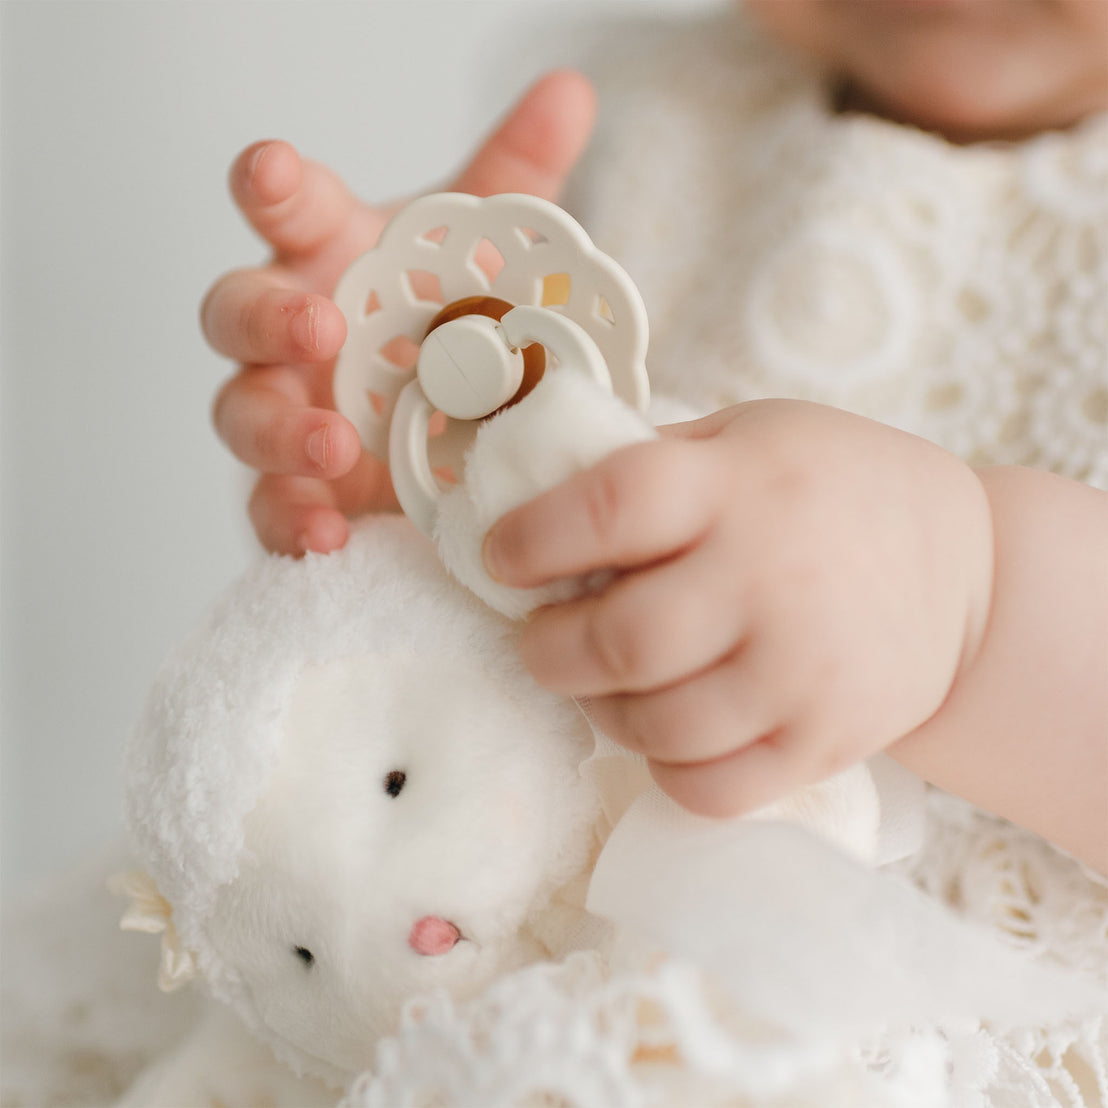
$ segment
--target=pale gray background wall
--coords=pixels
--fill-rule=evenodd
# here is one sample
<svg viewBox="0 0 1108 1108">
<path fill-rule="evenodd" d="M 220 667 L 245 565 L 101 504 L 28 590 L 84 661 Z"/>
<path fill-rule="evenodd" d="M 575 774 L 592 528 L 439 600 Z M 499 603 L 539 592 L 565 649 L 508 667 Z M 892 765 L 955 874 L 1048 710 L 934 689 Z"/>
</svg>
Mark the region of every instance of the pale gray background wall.
<svg viewBox="0 0 1108 1108">
<path fill-rule="evenodd" d="M 2 203 L 0 482 L 0 881 L 7 900 L 118 834 L 122 746 L 157 664 L 255 551 L 242 509 L 248 482 L 210 432 L 206 409 L 227 368 L 201 343 L 196 308 L 205 287 L 221 270 L 262 259 L 261 245 L 239 224 L 225 191 L 225 170 L 236 151 L 258 137 L 281 136 L 338 168 L 365 197 L 393 197 L 439 182 L 528 79 L 549 64 L 570 61 L 596 20 L 709 4 L 714 1 L 418 0 L 348 2 L 0 2 L 0 199 Z"/>
</svg>

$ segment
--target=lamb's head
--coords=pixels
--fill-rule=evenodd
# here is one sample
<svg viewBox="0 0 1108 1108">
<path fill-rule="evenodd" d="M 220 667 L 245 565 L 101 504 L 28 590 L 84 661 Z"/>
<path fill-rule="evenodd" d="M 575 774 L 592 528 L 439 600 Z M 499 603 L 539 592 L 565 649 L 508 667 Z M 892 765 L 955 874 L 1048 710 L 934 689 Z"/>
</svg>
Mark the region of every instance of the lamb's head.
<svg viewBox="0 0 1108 1108">
<path fill-rule="evenodd" d="M 591 744 L 589 729 L 573 703 L 538 689 L 518 664 L 512 626 L 448 579 L 425 541 L 404 520 L 372 520 L 339 555 L 304 560 L 268 559 L 233 590 L 202 633 L 163 671 L 132 751 L 129 796 L 132 825 L 151 872 L 174 911 L 175 928 L 213 990 L 297 1068 L 338 1081 L 367 1064 L 375 1039 L 393 1028 L 404 1000 L 437 986 L 462 995 L 483 988 L 495 975 L 546 953 L 534 929 L 556 891 L 587 867 L 593 846 L 597 804 L 591 787 L 577 771 Z"/>
</svg>

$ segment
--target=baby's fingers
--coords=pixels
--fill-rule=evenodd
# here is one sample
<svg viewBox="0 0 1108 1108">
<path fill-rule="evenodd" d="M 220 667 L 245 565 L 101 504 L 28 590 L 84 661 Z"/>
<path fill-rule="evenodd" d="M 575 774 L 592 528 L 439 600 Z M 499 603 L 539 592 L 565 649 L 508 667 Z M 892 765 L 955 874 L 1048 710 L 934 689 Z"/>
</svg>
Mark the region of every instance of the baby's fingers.
<svg viewBox="0 0 1108 1108">
<path fill-rule="evenodd" d="M 229 179 L 232 195 L 247 220 L 279 254 L 292 257 L 317 253 L 350 233 L 356 222 L 361 236 L 347 251 L 350 258 L 370 247 L 386 218 L 380 215 L 364 228 L 353 216 L 371 211 L 354 197 L 339 176 L 325 166 L 301 159 L 296 150 L 286 142 L 272 140 L 255 143 L 242 152 L 233 164 Z"/>
<path fill-rule="evenodd" d="M 201 324 L 206 339 L 217 352 L 247 364 L 325 362 L 336 356 L 346 338 L 346 321 L 338 307 L 325 297 L 308 293 L 281 283 L 271 270 L 241 270 L 227 274 L 212 287 L 201 306 Z"/>
<path fill-rule="evenodd" d="M 865 755 L 854 743 L 837 738 L 817 721 L 777 710 L 767 720 L 783 721 L 772 725 L 765 721 L 726 753 L 713 758 L 695 760 L 678 754 L 648 755 L 652 775 L 662 789 L 686 809 L 710 817 L 727 817 L 752 811 L 841 772 Z M 741 712 L 735 718 L 740 721 L 739 735 L 742 739 Z"/>
<path fill-rule="evenodd" d="M 721 574 L 718 555 L 703 544 L 685 554 L 648 569 L 627 574 L 609 585 L 601 594 L 539 609 L 524 629 L 520 645 L 525 664 L 541 685 L 574 697 L 647 692 L 697 675 L 733 652 L 743 636 L 744 614 L 733 573 Z"/>
<path fill-rule="evenodd" d="M 779 695 L 765 684 L 761 667 L 749 664 L 750 646 L 745 644 L 715 665 L 686 680 L 645 693 L 626 693 L 590 699 L 590 710 L 601 730 L 615 741 L 657 763 L 687 765 L 713 762 L 766 736 L 781 732 L 783 713 Z"/>
<path fill-rule="evenodd" d="M 779 733 L 773 733 L 745 747 L 711 760 L 694 763 L 670 763 L 655 761 L 649 763 L 652 776 L 661 789 L 684 808 L 696 814 L 714 818 L 727 818 L 757 810 L 815 781 L 818 777 L 807 773 L 793 746 Z"/>
<path fill-rule="evenodd" d="M 213 421 L 219 435 L 237 458 L 260 472 L 334 478 L 348 472 L 358 460 L 361 450 L 357 430 L 335 411 L 310 406 L 310 389 L 304 375 L 311 370 L 298 370 L 285 366 L 247 367 L 229 381 L 217 396 L 213 409 Z"/>
<path fill-rule="evenodd" d="M 257 482 L 249 504 L 249 515 L 259 540 L 266 549 L 274 552 L 299 556 L 310 551 L 326 553 L 344 546 L 349 534 L 348 517 L 372 510 L 385 510 L 395 507 L 395 498 L 385 465 L 365 453 L 348 474 L 335 481 L 275 474 L 263 475 Z"/>
<path fill-rule="evenodd" d="M 334 489 L 325 481 L 280 475 L 264 475 L 256 484 L 248 506 L 249 516 L 259 540 L 265 548 L 275 553 L 299 556 L 309 552 L 328 553 L 343 546 L 349 536 L 349 526 L 343 512 L 336 507 Z"/>
<path fill-rule="evenodd" d="M 516 587 L 534 587 L 562 577 L 578 575 L 602 568 L 635 568 L 669 556 L 701 539 L 717 517 L 719 500 L 718 475 L 703 444 L 670 438 L 627 447 L 502 517 L 490 530 L 484 544 L 485 566 L 496 579 Z"/>
<path fill-rule="evenodd" d="M 557 70 L 542 77 L 528 90 L 504 120 L 499 124 L 452 186 L 454 190 L 482 196 L 505 192 L 527 193 L 553 200 L 557 199 L 569 174 L 585 149 L 592 130 L 596 111 L 595 93 L 586 78 L 572 70 Z"/>
</svg>

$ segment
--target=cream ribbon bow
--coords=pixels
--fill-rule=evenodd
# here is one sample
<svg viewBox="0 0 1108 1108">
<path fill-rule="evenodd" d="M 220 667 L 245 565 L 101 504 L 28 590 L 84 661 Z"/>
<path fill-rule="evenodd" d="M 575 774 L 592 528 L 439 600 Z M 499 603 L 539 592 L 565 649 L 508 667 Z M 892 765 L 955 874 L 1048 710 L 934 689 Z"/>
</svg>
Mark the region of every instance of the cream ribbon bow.
<svg viewBox="0 0 1108 1108">
<path fill-rule="evenodd" d="M 162 935 L 161 958 L 158 975 L 158 986 L 164 992 L 174 991 L 192 979 L 196 974 L 195 954 L 183 948 L 172 919 L 172 906 L 160 893 L 154 880 L 144 871 L 130 871 L 116 875 L 109 880 L 109 888 L 114 894 L 130 898 L 131 902 L 120 921 L 120 929 Z"/>
</svg>

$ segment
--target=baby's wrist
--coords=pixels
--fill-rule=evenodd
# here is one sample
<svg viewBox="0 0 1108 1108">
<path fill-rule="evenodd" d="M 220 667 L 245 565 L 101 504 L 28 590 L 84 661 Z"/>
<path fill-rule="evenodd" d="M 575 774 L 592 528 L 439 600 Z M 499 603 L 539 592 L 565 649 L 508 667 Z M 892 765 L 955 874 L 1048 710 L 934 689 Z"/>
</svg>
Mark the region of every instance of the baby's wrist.
<svg viewBox="0 0 1108 1108">
<path fill-rule="evenodd" d="M 958 699 L 957 691 L 974 680 L 974 672 L 989 634 L 994 588 L 994 522 L 987 484 L 978 470 L 949 453 L 929 445 L 931 465 L 915 471 L 924 528 L 919 540 L 927 544 L 928 556 L 915 564 L 938 620 L 930 626 L 929 654 L 913 678 L 937 696 L 929 717 L 918 720 L 917 728 L 943 716 Z M 895 741 L 905 738 L 913 732 L 906 732 Z"/>
<path fill-rule="evenodd" d="M 987 478 L 982 477 L 985 470 L 966 466 L 972 478 L 971 498 L 976 502 L 972 517 L 975 524 L 967 530 L 966 541 L 967 605 L 966 622 L 962 653 L 954 683 L 970 670 L 981 651 L 988 629 L 993 600 L 995 558 L 993 512 L 988 490 Z"/>
</svg>

